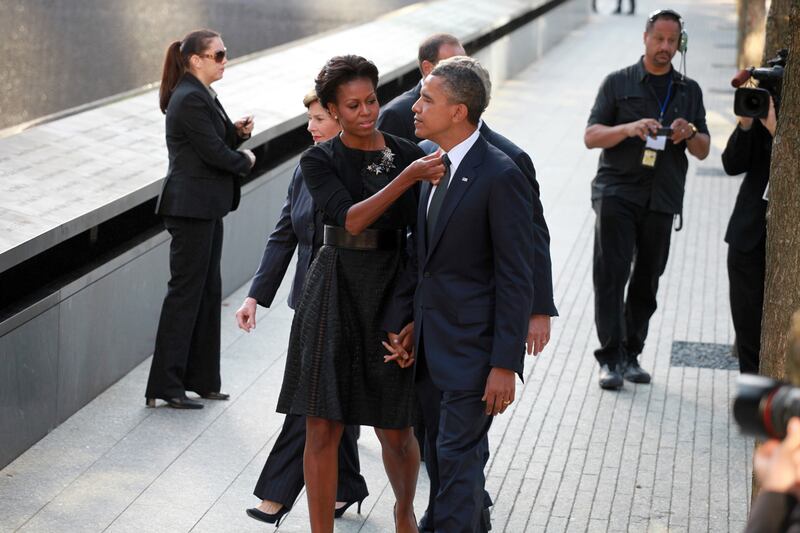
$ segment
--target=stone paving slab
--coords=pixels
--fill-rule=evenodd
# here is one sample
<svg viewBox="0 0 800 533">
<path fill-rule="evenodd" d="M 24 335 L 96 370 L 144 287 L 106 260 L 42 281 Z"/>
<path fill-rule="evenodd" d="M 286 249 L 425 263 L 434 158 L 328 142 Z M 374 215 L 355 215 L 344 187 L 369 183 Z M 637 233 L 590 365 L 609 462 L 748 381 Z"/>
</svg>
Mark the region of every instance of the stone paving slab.
<svg viewBox="0 0 800 533">
<path fill-rule="evenodd" d="M 655 377 L 651 386 L 626 384 L 618 393 L 599 390 L 596 381 L 591 255 L 594 216 L 589 204 L 589 185 L 599 153 L 584 148 L 581 137 L 598 85 L 607 72 L 633 62 L 640 53 L 644 17 L 597 16 L 520 75 L 496 88 L 486 121 L 530 151 L 536 165 L 551 233 L 556 297 L 561 316 L 554 320 L 552 341 L 539 358 L 527 360 L 526 379 L 509 411 L 496 419 L 490 432 L 491 459 L 487 467 L 487 487 L 496 502 L 492 513 L 494 532 L 741 531 L 746 520 L 750 493 L 752 440 L 740 436 L 729 411 L 737 373 L 730 370 L 670 366 L 673 341 L 730 344 L 733 336 L 729 315 L 723 234 L 740 180 L 697 170 L 719 168 L 721 151 L 733 126 L 732 92 L 725 89 L 733 65 L 735 6 L 733 0 L 683 0 L 671 5 L 684 15 L 691 38 L 689 72 L 703 87 L 713 141 L 711 155 L 703 163 L 691 159 L 682 231 L 673 234 L 672 250 L 642 363 Z M 291 312 L 285 305 L 259 311 L 259 328 L 249 336 L 235 329 L 232 316 L 247 291 L 245 286 L 223 302 L 223 380 L 232 402 L 210 404 L 201 413 L 143 409 L 142 396 L 148 360 L 0 472 L 0 531 L 264 531 L 264 526 L 246 517 L 243 509 L 258 503 L 251 491 L 283 420 L 274 410 L 284 364 Z M 350 511 L 336 524 L 336 531 L 390 532 L 393 498 L 381 465 L 379 444 L 370 428 L 364 428 L 360 442 L 361 462 L 370 491 L 360 516 Z M 308 532 L 307 509 L 303 494 L 279 531 Z M 427 497 L 427 481 L 422 470 L 415 508 L 420 517 Z M 643 0 L 639 8 L 642 13 L 658 7 L 653 0 Z M 284 282 L 275 301 L 285 301 L 289 284 Z"/>
</svg>

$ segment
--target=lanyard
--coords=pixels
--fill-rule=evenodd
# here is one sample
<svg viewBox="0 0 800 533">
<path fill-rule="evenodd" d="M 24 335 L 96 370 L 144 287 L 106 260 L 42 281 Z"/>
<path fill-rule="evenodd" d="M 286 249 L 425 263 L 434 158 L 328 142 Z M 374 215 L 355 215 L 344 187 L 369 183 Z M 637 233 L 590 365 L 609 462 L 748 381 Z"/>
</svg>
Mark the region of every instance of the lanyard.
<svg viewBox="0 0 800 533">
<path fill-rule="evenodd" d="M 659 123 L 661 123 L 663 119 L 664 113 L 667 107 L 670 100 L 671 92 L 672 87 L 673 83 L 672 77 L 670 75 L 666 97 L 663 103 L 661 101 L 658 96 L 655 92 L 655 88 L 651 87 L 658 103 L 660 108 L 659 115 Z"/>
</svg>

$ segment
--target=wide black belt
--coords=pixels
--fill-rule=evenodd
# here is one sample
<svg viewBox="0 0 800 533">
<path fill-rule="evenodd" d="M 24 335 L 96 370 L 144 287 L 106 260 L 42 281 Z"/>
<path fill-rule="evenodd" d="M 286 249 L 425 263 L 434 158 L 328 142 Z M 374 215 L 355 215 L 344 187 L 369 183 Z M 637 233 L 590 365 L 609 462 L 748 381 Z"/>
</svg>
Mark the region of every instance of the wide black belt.
<svg viewBox="0 0 800 533">
<path fill-rule="evenodd" d="M 336 226 L 325 225 L 324 230 L 324 244 L 341 248 L 360 250 L 396 250 L 402 247 L 405 241 L 405 232 L 399 229 L 395 230 L 388 230 L 366 229 L 357 235 L 353 235 L 347 232 L 344 228 Z"/>
</svg>

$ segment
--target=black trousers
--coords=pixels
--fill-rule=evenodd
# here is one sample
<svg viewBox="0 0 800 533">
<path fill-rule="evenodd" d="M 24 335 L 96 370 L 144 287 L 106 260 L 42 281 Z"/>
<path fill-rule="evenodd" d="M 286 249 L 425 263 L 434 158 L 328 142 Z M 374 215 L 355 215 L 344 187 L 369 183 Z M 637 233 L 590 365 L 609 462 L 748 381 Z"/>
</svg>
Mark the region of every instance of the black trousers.
<svg viewBox="0 0 800 533">
<path fill-rule="evenodd" d="M 727 264 L 729 279 L 729 294 L 732 317 L 736 336 L 736 349 L 739 359 L 741 373 L 758 373 L 759 367 L 760 340 L 764 293 L 765 273 L 765 240 L 762 240 L 754 250 L 743 252 L 730 246 L 728 250 Z"/>
<path fill-rule="evenodd" d="M 166 399 L 184 396 L 187 389 L 202 394 L 220 391 L 220 341 L 221 283 L 220 265 L 223 236 L 222 219 L 207 220 L 178 217 L 164 217 L 164 224 L 172 238 L 170 246 L 170 278 L 159 321 L 154 352 L 145 397 Z"/>
<path fill-rule="evenodd" d="M 611 368 L 636 359 L 643 349 L 648 330 L 649 321 L 657 307 L 656 296 L 660 277 L 664 272 L 668 258 L 673 218 L 672 214 L 655 212 L 615 196 L 594 200 L 593 205 L 596 215 L 593 267 L 593 278 L 595 297 L 595 320 L 600 346 L 595 352 L 595 357 L 601 365 L 606 364 Z M 627 298 L 624 292 L 628 283 Z"/>
<path fill-rule="evenodd" d="M 260 499 L 277 502 L 288 508 L 292 507 L 304 485 L 303 458 L 306 436 L 306 417 L 297 415 L 286 415 L 282 429 L 268 457 L 254 490 L 254 495 Z M 337 496 L 337 501 L 360 501 L 369 494 L 366 483 L 360 472 L 357 442 L 359 430 L 358 426 L 345 426 L 339 448 L 339 466 Z"/>
<path fill-rule="evenodd" d="M 436 530 L 436 522 L 444 518 L 441 514 L 449 512 L 448 508 L 452 510 L 453 506 L 445 504 L 444 508 L 437 507 L 437 496 L 441 489 L 439 466 L 439 455 L 437 449 L 440 431 L 440 425 L 443 393 L 435 386 L 428 372 L 424 353 L 421 349 L 417 356 L 417 361 L 415 391 L 420 408 L 421 417 L 425 427 L 425 435 L 424 442 L 420 441 L 420 446 L 425 448 L 425 466 L 430 482 L 430 488 L 427 508 L 420 522 L 420 532 L 432 532 Z M 482 482 L 480 487 L 482 492 L 482 499 L 480 519 L 475 529 L 475 533 L 483 533 L 489 530 L 491 526 L 489 508 L 493 503 Z M 480 452 L 482 460 L 480 467 L 482 476 L 484 467 L 489 459 L 488 436 L 484 433 L 480 446 Z M 440 529 L 444 526 L 438 525 L 440 531 L 450 531 L 447 529 Z"/>
</svg>

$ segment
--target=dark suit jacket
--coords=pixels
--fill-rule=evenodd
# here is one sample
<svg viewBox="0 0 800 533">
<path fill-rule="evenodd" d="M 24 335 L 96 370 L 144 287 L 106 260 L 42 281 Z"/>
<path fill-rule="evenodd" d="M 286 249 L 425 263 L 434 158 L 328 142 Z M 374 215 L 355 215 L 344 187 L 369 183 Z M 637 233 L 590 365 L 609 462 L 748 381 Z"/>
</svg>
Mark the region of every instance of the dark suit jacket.
<svg viewBox="0 0 800 533">
<path fill-rule="evenodd" d="M 406 139 L 414 143 L 418 143 L 422 140 L 416 136 L 413 117 L 414 115 L 411 109 L 414 103 L 419 99 L 421 90 L 422 80 L 415 87 L 399 95 L 381 108 L 380 114 L 377 123 L 377 129 Z"/>
<path fill-rule="evenodd" d="M 431 185 L 426 182 L 422 185 L 416 227 L 421 229 L 411 256 L 411 266 L 398 283 L 396 297 L 388 307 L 385 324 L 387 331 L 397 331 L 413 318 L 415 322 L 415 344 L 418 351 L 422 341 L 428 369 L 436 387 L 443 391 L 482 391 L 491 367 L 502 367 L 522 374 L 524 349 L 533 288 L 531 254 L 527 252 L 533 247 L 532 213 L 532 190 L 526 178 L 508 157 L 479 136 L 453 175 L 433 233 L 426 239 L 424 235 Z"/>
<path fill-rule="evenodd" d="M 250 169 L 249 161 L 246 155 L 234 150 L 242 141 L 237 135 L 235 128 L 218 101 L 214 100 L 206 87 L 192 74 L 186 73 L 173 91 L 166 113 L 166 140 L 169 156 L 169 167 L 155 211 L 162 215 L 209 219 L 220 218 L 238 206 L 240 195 L 239 178 L 246 175 Z"/>
<path fill-rule="evenodd" d="M 769 178 L 772 144 L 772 136 L 759 120 L 754 120 L 752 129 L 745 131 L 737 126 L 730 137 L 722 156 L 723 167 L 729 175 L 746 173 L 738 194 L 725 236 L 725 241 L 739 251 L 748 252 L 756 248 L 766 235 L 766 214 L 768 202 L 762 199 Z"/>
<path fill-rule="evenodd" d="M 553 296 L 552 271 L 550 252 L 550 239 L 549 230 L 543 212 L 543 208 L 540 198 L 540 188 L 533 163 L 527 153 L 504 136 L 490 129 L 484 121 L 480 129 L 481 135 L 492 145 L 499 149 L 512 159 L 528 180 L 534 192 L 533 199 L 533 219 L 535 236 L 532 250 L 534 258 L 534 293 L 531 314 L 538 314 L 552 316 L 558 316 Z M 439 148 L 435 143 L 425 140 L 420 143 L 420 146 L 427 155 L 434 152 Z"/>
<path fill-rule="evenodd" d="M 289 307 L 293 309 L 301 294 L 306 274 L 316 251 L 321 244 L 321 217 L 317 215 L 313 201 L 305 185 L 302 174 L 298 165 L 289 186 L 287 197 L 278 222 L 269 237 L 258 269 L 252 281 L 248 296 L 256 299 L 259 305 L 270 307 L 291 261 L 296 247 L 298 251 L 298 258 L 293 282 L 288 301 Z"/>
</svg>

